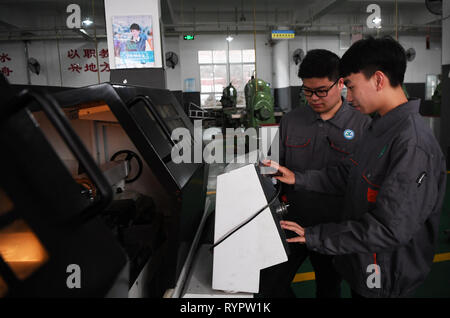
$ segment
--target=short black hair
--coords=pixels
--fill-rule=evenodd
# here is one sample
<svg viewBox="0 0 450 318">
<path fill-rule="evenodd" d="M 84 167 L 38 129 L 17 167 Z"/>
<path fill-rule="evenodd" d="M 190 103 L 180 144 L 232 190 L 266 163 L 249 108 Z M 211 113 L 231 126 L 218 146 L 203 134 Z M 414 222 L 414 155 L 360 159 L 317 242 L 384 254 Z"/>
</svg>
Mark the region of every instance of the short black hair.
<svg viewBox="0 0 450 318">
<path fill-rule="evenodd" d="M 368 80 L 378 69 L 385 73 L 393 87 L 403 84 L 406 67 L 406 56 L 404 48 L 395 40 L 389 36 L 377 39 L 370 37 L 357 41 L 346 51 L 341 60 L 341 76 L 344 77 L 354 73 L 362 72 Z"/>
<path fill-rule="evenodd" d="M 298 75 L 301 79 L 310 78 L 320 78 L 327 77 L 331 81 L 336 81 L 339 77 L 339 70 L 340 60 L 338 56 L 334 53 L 330 51 L 323 49 L 315 49 L 307 52 L 307 53 L 299 67 Z"/>
<path fill-rule="evenodd" d="M 130 30 L 134 30 L 132 29 L 137 30 L 139 30 L 140 32 L 141 29 L 139 25 L 135 23 L 133 23 L 132 25 L 131 23 Z"/>
</svg>

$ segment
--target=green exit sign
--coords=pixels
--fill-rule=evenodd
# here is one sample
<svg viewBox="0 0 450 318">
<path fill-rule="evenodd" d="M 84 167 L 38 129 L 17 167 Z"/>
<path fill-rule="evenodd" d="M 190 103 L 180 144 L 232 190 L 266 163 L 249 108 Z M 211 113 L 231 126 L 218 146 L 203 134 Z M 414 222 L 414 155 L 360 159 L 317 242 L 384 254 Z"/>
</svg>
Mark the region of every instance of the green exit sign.
<svg viewBox="0 0 450 318">
<path fill-rule="evenodd" d="M 195 36 L 193 35 L 187 34 L 189 35 L 184 35 L 184 40 L 194 40 Z"/>
</svg>

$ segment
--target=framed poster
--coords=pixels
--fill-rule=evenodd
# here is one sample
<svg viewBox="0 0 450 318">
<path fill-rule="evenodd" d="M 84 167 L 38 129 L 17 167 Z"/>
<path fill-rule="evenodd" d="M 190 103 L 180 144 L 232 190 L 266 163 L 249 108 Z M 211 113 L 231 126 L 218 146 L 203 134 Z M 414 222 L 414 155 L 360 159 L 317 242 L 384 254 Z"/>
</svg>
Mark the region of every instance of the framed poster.
<svg viewBox="0 0 450 318">
<path fill-rule="evenodd" d="M 112 21 L 113 41 L 115 66 L 117 69 L 124 68 L 133 68 L 154 67 L 155 63 L 152 16 L 150 15 L 132 15 L 128 16 L 113 16 Z"/>
<path fill-rule="evenodd" d="M 133 0 L 129 1 L 117 0 L 104 0 L 105 6 L 105 15 L 108 47 L 109 55 L 110 69 L 139 68 L 163 68 L 163 63 L 160 26 L 160 19 L 161 13 L 160 4 L 160 0 Z"/>
</svg>

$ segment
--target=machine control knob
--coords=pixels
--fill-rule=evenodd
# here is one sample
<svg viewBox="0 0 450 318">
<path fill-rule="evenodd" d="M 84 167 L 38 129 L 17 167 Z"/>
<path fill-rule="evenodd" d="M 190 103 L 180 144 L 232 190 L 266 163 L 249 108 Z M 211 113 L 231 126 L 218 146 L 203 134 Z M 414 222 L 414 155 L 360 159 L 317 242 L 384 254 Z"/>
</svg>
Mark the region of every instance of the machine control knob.
<svg viewBox="0 0 450 318">
<path fill-rule="evenodd" d="M 275 211 L 278 215 L 282 216 L 286 215 L 288 211 L 287 208 L 290 206 L 288 205 L 283 202 L 281 202 L 279 206 L 275 209 Z"/>
</svg>

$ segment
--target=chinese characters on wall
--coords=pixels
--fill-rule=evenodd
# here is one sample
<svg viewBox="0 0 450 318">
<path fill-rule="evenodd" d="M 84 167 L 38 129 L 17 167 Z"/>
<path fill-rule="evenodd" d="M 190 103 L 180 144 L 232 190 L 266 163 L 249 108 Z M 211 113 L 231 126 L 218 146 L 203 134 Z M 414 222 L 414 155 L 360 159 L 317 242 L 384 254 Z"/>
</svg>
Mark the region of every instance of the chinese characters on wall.
<svg viewBox="0 0 450 318">
<path fill-rule="evenodd" d="M 96 57 L 97 57 L 95 49 L 85 48 L 81 50 L 75 49 L 69 49 L 67 52 L 67 56 L 71 61 L 71 65 L 67 68 L 71 73 L 91 72 L 98 72 L 100 69 L 100 72 L 110 72 L 110 66 L 108 62 L 109 53 L 107 49 L 101 49 L 99 52 L 99 63 L 97 68 L 97 64 Z M 84 64 L 78 63 L 84 59 Z"/>
<path fill-rule="evenodd" d="M 9 77 L 12 72 L 13 74 L 13 70 L 9 68 L 9 66 L 8 62 L 12 61 L 11 60 L 11 58 L 8 53 L 1 52 L 0 55 L 0 72 L 3 74 L 7 77 Z"/>
<path fill-rule="evenodd" d="M 99 52 L 99 58 L 100 58 L 98 67 L 97 68 L 96 55 L 96 49 L 85 49 L 81 50 L 75 49 L 69 49 L 67 52 L 67 56 L 71 61 L 71 65 L 67 68 L 71 73 L 91 72 L 110 72 L 110 66 L 108 62 L 109 54 L 107 49 L 101 49 Z M 14 70 L 9 67 L 11 67 L 8 62 L 13 61 L 9 53 L 4 52 L 0 52 L 0 72 L 8 78 Z M 87 58 L 87 62 L 81 63 L 82 61 L 86 61 Z"/>
</svg>

